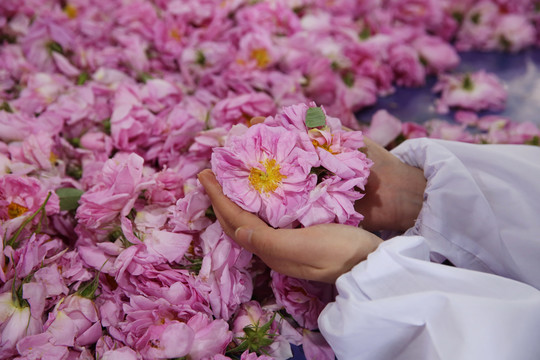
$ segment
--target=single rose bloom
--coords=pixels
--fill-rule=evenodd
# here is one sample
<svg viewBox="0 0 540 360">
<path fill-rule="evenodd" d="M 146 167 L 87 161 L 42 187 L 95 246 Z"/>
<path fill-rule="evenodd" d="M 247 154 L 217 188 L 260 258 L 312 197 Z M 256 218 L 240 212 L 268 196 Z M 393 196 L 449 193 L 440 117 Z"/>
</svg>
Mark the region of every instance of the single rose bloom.
<svg viewBox="0 0 540 360">
<path fill-rule="evenodd" d="M 441 75 L 438 82 L 434 86 L 433 91 L 437 93 L 441 92 L 441 97 L 436 102 L 436 108 L 438 113 L 444 114 L 449 112 L 449 108 L 454 107 L 474 111 L 480 111 L 484 110 L 497 111 L 504 109 L 507 97 L 507 92 L 504 85 L 495 74 L 488 73 L 482 70 L 471 74 Z"/>
<path fill-rule="evenodd" d="M 310 152 L 302 149 L 300 137 L 297 132 L 278 127 L 272 127 L 262 124 L 258 124 L 248 129 L 240 136 L 233 136 L 229 137 L 224 147 L 215 149 L 211 159 L 212 169 L 216 175 L 218 182 L 222 185 L 224 194 L 247 211 L 255 212 L 271 225 L 275 227 L 284 227 L 293 223 L 298 217 L 298 211 L 309 197 L 309 192 L 315 187 L 317 179 L 316 175 L 311 173 L 312 168 L 319 166 L 319 158 L 316 152 Z"/>
</svg>

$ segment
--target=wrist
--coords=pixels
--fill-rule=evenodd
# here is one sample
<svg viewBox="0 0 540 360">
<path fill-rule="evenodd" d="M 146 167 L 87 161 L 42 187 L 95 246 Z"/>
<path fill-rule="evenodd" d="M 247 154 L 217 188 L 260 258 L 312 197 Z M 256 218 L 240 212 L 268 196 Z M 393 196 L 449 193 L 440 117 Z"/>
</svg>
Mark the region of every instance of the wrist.
<svg viewBox="0 0 540 360">
<path fill-rule="evenodd" d="M 427 183 L 422 170 L 403 163 L 396 157 L 373 141 L 366 139 L 367 155 L 374 163 L 365 189 L 366 195 L 355 203 L 355 209 L 365 216 L 361 226 L 368 231 L 379 231 L 383 230 L 404 231 L 413 226 L 422 208 L 425 188 Z"/>
</svg>

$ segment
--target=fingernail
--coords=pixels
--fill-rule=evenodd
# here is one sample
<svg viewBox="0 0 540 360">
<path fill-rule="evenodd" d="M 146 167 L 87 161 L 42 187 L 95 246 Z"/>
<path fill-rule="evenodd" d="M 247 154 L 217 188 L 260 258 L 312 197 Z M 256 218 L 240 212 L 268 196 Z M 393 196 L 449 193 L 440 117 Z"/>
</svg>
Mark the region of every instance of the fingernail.
<svg viewBox="0 0 540 360">
<path fill-rule="evenodd" d="M 205 171 L 209 169 L 205 169 L 203 170 L 197 174 L 197 177 L 200 179 L 204 177 L 205 176 L 204 174 L 208 171 Z"/>
<path fill-rule="evenodd" d="M 257 124 L 262 123 L 264 122 L 266 118 L 262 116 L 255 116 L 257 117 L 252 117 L 249 122 L 249 126 L 252 126 Z"/>
<path fill-rule="evenodd" d="M 236 240 L 242 244 L 251 242 L 252 235 L 253 233 L 253 229 L 251 229 L 243 227 L 238 227 L 235 231 L 235 236 Z"/>
<path fill-rule="evenodd" d="M 213 182 L 215 181 L 213 176 L 211 176 L 212 173 L 210 169 L 206 169 L 198 173 L 197 178 L 198 176 L 199 181 L 203 180 L 209 182 Z"/>
</svg>

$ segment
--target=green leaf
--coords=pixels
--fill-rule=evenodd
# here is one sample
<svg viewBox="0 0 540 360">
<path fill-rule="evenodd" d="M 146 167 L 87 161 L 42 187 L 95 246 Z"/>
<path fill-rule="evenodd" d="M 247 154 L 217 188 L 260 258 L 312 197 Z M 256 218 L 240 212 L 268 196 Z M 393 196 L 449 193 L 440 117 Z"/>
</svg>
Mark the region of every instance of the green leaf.
<svg viewBox="0 0 540 360">
<path fill-rule="evenodd" d="M 473 14 L 472 13 L 471 20 L 472 22 L 477 25 L 480 23 L 481 17 L 481 13 L 477 12 Z"/>
<path fill-rule="evenodd" d="M 137 79 L 138 82 L 145 83 L 149 80 L 153 79 L 153 76 L 150 74 L 146 72 L 142 72 L 138 74 Z"/>
<path fill-rule="evenodd" d="M 276 313 L 274 313 L 271 319 L 261 327 L 260 328 L 260 333 L 266 335 L 274 321 L 276 316 Z"/>
<path fill-rule="evenodd" d="M 471 78 L 470 75 L 471 74 L 466 74 L 462 82 L 462 88 L 467 91 L 472 91 L 474 88 L 474 83 Z"/>
<path fill-rule="evenodd" d="M 96 298 L 95 292 L 99 286 L 99 277 L 103 268 L 108 261 L 108 258 L 102 265 L 101 267 L 96 274 L 94 278 L 83 283 L 81 285 L 76 293 L 78 296 L 93 300 Z"/>
<path fill-rule="evenodd" d="M 216 215 L 212 206 L 210 206 L 205 212 L 205 216 L 212 220 L 216 220 L 217 219 Z"/>
<path fill-rule="evenodd" d="M 80 148 L 81 144 L 80 142 L 80 138 L 76 137 L 75 138 L 67 139 L 67 140 L 72 146 L 76 148 Z"/>
<path fill-rule="evenodd" d="M 202 66 L 204 66 L 206 63 L 206 58 L 204 54 L 201 50 L 198 50 L 196 53 L 196 63 Z"/>
<path fill-rule="evenodd" d="M 110 118 L 108 118 L 104 120 L 103 119 L 102 123 L 104 130 L 105 133 L 110 136 L 111 134 L 111 122 Z"/>
<path fill-rule="evenodd" d="M 201 258 L 191 258 L 185 255 L 184 256 L 184 257 L 190 264 L 184 266 L 184 268 L 193 273 L 198 274 L 199 274 L 200 271 L 202 267 L 202 263 L 203 259 Z"/>
<path fill-rule="evenodd" d="M 95 295 L 96 290 L 99 286 L 99 273 L 100 275 L 99 271 L 98 274 L 91 280 L 82 284 L 76 294 L 81 297 L 88 298 L 86 299 L 94 300 L 96 296 Z"/>
<path fill-rule="evenodd" d="M 452 17 L 455 19 L 458 24 L 462 24 L 464 16 L 464 14 L 460 12 L 456 11 L 452 13 Z"/>
<path fill-rule="evenodd" d="M 70 163 L 68 163 L 66 170 L 66 174 L 71 177 L 77 180 L 79 180 L 82 176 L 82 170 L 81 166 L 76 164 Z"/>
<path fill-rule="evenodd" d="M 364 40 L 368 39 L 371 35 L 371 32 L 369 28 L 368 27 L 364 27 L 361 32 L 360 31 L 359 38 L 360 40 Z"/>
<path fill-rule="evenodd" d="M 536 146 L 540 146 L 540 137 L 537 135 L 534 136 L 534 137 L 529 140 L 526 141 L 525 144 L 530 145 Z"/>
<path fill-rule="evenodd" d="M 49 52 L 49 53 L 56 52 L 60 53 L 60 54 L 64 55 L 64 51 L 62 47 L 59 43 L 54 41 L 51 41 L 46 45 Z"/>
<path fill-rule="evenodd" d="M 503 49 L 505 51 L 509 52 L 511 49 L 512 43 L 506 36 L 502 35 L 500 35 L 499 38 L 499 43 Z"/>
<path fill-rule="evenodd" d="M 305 123 L 308 128 L 313 128 L 323 126 L 327 125 L 326 124 L 326 117 L 321 107 L 310 107 L 306 112 Z"/>
<path fill-rule="evenodd" d="M 10 34 L 0 33 L 0 43 L 1 45 L 4 41 L 11 44 L 15 44 L 17 41 L 17 37 L 13 35 Z"/>
<path fill-rule="evenodd" d="M 10 106 L 8 102 L 4 101 L 0 106 L 0 111 L 5 111 L 9 113 L 13 113 L 13 111 Z"/>
<path fill-rule="evenodd" d="M 352 88 L 355 82 L 355 76 L 353 72 L 351 71 L 347 71 L 342 75 L 342 79 L 344 83 L 345 83 L 347 87 Z"/>
<path fill-rule="evenodd" d="M 55 191 L 58 196 L 60 200 L 60 210 L 76 210 L 79 205 L 79 200 L 84 191 L 74 188 L 60 188 Z"/>
<path fill-rule="evenodd" d="M 275 333 L 269 333 L 271 326 L 275 319 L 276 312 L 268 322 L 259 327 L 259 323 L 251 324 L 243 328 L 245 336 L 236 338 L 238 340 L 242 340 L 242 343 L 235 347 L 227 351 L 227 354 L 240 354 L 246 350 L 259 354 L 257 355 L 266 354 L 266 352 L 264 348 L 270 346 L 274 341 Z"/>
<path fill-rule="evenodd" d="M 83 71 L 78 77 L 76 83 L 78 85 L 82 85 L 86 83 L 89 78 L 89 74 L 87 72 Z"/>
</svg>

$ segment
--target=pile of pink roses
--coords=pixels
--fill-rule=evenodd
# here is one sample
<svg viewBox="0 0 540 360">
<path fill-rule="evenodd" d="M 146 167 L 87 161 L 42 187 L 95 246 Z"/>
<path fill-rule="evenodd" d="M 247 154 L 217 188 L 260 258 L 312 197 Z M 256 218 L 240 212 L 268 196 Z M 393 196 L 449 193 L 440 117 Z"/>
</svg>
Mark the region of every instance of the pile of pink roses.
<svg viewBox="0 0 540 360">
<path fill-rule="evenodd" d="M 249 128 L 239 124 L 232 128 L 225 141 L 224 147 L 215 148 L 211 160 L 212 169 L 223 188 L 223 193 L 246 210 L 257 214 L 273 227 L 288 227 L 307 226 L 326 223 L 338 223 L 357 226 L 364 217 L 354 209 L 354 202 L 362 198 L 369 174 L 369 169 L 373 163 L 360 149 L 365 147 L 361 131 L 345 131 L 340 120 L 329 116 L 319 107 L 300 104 L 282 108 L 275 117 L 267 117 L 263 123 L 254 125 Z"/>
<path fill-rule="evenodd" d="M 227 192 L 277 227 L 333 221 L 357 225 L 362 217 L 349 206 L 362 195 L 350 189 L 363 186 L 369 173 L 369 161 L 361 156 L 361 132 L 342 132 L 341 125 L 360 131 L 354 112 L 375 103 L 377 98 L 393 92 L 395 86 L 423 86 L 428 75 L 438 75 L 436 108 L 441 113 L 456 109 L 454 124 L 435 120 L 423 124 L 403 123 L 384 110 L 375 114 L 365 133 L 389 148 L 408 138 L 424 136 L 474 142 L 538 144 L 540 132 L 532 123 L 517 123 L 497 115 L 477 115 L 482 110 L 498 111 L 504 107 L 506 89 L 494 75 L 481 71 L 469 74 L 449 73 L 459 64 L 458 50 L 498 50 L 514 52 L 539 43 L 540 21 L 535 2 L 526 0 L 370 0 L 273 0 L 1 0 L 0 5 L 0 238 L 0 358 L 5 359 L 286 359 L 292 356 L 291 344 L 302 345 L 307 359 L 334 359 L 334 355 L 317 330 L 317 315 L 334 296 L 333 287 L 271 273 L 267 267 L 224 234 L 195 175 L 211 165 L 219 175 L 220 168 L 236 160 L 247 180 Z M 260 181 L 265 173 L 287 184 L 289 190 L 273 197 L 269 208 L 258 196 L 275 188 L 273 181 Z M 327 128 L 303 124 L 309 107 L 324 112 Z M 262 158 L 261 144 L 289 150 L 278 159 Z M 268 118 L 265 124 L 246 128 L 247 121 L 256 115 Z M 246 146 L 247 133 L 260 140 L 243 154 L 236 150 Z M 295 215 L 279 205 L 284 199 L 295 204 Z"/>
</svg>

